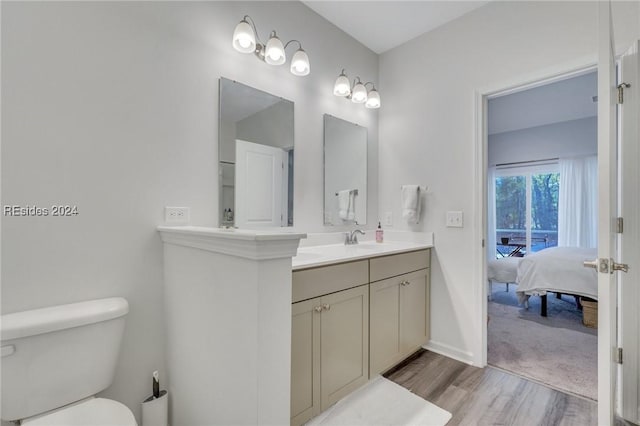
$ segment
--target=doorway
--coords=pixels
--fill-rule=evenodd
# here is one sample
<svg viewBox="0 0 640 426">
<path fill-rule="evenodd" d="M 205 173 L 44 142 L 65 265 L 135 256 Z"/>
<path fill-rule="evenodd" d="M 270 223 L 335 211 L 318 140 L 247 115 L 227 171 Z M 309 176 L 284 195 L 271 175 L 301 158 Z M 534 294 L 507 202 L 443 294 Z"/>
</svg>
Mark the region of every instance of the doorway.
<svg viewBox="0 0 640 426">
<path fill-rule="evenodd" d="M 597 72 L 591 69 L 576 75 L 562 76 L 531 88 L 490 96 L 487 103 L 488 124 L 487 179 L 487 290 L 488 294 L 487 359 L 488 364 L 559 390 L 593 400 L 597 399 L 597 331 L 593 306 L 598 302 L 597 271 L 584 269 L 583 261 L 597 258 Z"/>
</svg>

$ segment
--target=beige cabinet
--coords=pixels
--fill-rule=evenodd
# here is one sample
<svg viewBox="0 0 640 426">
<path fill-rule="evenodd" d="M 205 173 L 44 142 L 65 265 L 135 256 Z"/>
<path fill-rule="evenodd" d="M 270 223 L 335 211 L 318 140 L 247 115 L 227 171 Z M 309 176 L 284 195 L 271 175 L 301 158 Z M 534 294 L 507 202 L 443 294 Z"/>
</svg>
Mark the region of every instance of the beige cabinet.
<svg viewBox="0 0 640 426">
<path fill-rule="evenodd" d="M 308 300 L 292 304 L 292 363 L 291 386 L 291 425 L 302 424 L 368 381 L 369 365 L 369 293 L 368 284 Z"/>
<path fill-rule="evenodd" d="M 292 304 L 292 320 L 291 393 L 291 425 L 301 425 L 320 412 L 320 351 L 320 316 L 322 309 L 319 298 Z"/>
<path fill-rule="evenodd" d="M 401 361 L 426 343 L 429 337 L 429 269 L 424 267 L 429 263 L 417 262 L 418 257 L 425 252 L 410 253 L 411 257 L 397 258 L 404 262 L 409 262 L 409 268 L 423 267 L 423 269 L 371 283 L 370 288 L 370 377 L 383 372 Z M 384 269 L 376 265 L 379 272 L 376 276 L 384 276 L 382 270 L 389 274 L 389 269 Z M 372 267 L 372 278 L 375 271 Z M 396 272 L 400 269 L 395 269 L 391 272 Z M 388 258 L 383 260 L 388 263 Z M 375 263 L 373 258 L 371 264 Z"/>
<path fill-rule="evenodd" d="M 301 425 L 364 384 L 373 376 L 386 370 L 404 359 L 427 341 L 429 336 L 429 280 L 430 252 L 429 249 L 301 270 L 293 272 L 292 303 L 291 425 Z"/>
</svg>

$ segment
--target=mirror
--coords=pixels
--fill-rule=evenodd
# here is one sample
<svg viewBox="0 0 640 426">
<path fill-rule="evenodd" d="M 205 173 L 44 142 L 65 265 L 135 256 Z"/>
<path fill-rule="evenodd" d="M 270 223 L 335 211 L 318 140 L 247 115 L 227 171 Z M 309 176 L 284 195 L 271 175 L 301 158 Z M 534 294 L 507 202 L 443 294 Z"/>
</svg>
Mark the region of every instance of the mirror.
<svg viewBox="0 0 640 426">
<path fill-rule="evenodd" d="M 294 120 L 293 102 L 284 99 L 225 78 L 221 78 L 219 84 L 219 191 L 220 197 L 219 208 L 220 226 L 244 228 L 293 226 L 293 186 Z"/>
<path fill-rule="evenodd" d="M 356 124 L 325 114 L 324 119 L 324 225 L 346 225 L 350 224 L 365 225 L 367 216 L 367 129 Z"/>
</svg>

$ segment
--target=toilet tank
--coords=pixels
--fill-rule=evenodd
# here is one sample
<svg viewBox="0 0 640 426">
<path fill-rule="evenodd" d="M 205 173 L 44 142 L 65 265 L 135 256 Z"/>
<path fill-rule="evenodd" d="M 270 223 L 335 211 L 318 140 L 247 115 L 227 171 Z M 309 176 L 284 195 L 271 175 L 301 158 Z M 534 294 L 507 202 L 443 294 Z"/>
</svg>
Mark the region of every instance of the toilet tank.
<svg viewBox="0 0 640 426">
<path fill-rule="evenodd" d="M 30 417 L 94 395 L 110 386 L 114 375 L 129 303 L 125 299 L 117 297 L 50 307 L 2 315 L 0 324 L 1 356 L 1 406 L 2 420 L 15 420 Z"/>
</svg>

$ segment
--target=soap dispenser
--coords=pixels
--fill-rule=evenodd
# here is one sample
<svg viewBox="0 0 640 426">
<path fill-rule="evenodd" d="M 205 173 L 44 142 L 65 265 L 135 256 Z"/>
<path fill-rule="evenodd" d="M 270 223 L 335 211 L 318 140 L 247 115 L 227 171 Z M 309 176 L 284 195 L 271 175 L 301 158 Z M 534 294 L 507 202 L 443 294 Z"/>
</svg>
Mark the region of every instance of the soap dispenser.
<svg viewBox="0 0 640 426">
<path fill-rule="evenodd" d="M 378 227 L 376 231 L 376 242 L 378 243 L 382 243 L 383 241 L 383 231 L 381 227 L 381 223 L 379 221 Z"/>
</svg>

